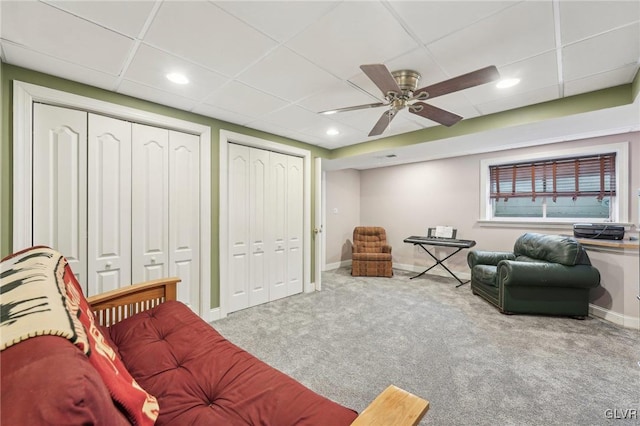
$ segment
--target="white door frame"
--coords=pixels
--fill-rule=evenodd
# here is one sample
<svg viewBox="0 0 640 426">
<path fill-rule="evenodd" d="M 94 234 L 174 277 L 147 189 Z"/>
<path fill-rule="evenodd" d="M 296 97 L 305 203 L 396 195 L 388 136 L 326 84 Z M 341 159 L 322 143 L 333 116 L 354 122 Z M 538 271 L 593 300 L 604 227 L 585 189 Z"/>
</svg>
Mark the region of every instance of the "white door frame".
<svg viewBox="0 0 640 426">
<path fill-rule="evenodd" d="M 32 153 L 33 103 L 40 102 L 63 107 L 74 108 L 136 122 L 198 135 L 200 143 L 200 297 L 200 316 L 206 321 L 210 321 L 211 266 L 211 129 L 207 126 L 103 101 L 15 80 L 13 86 L 13 252 L 29 247 L 32 241 Z"/>
<path fill-rule="evenodd" d="M 315 202 L 315 223 L 314 232 L 315 254 L 315 291 L 322 291 L 322 272 L 325 268 L 324 263 L 325 256 L 324 255 L 325 240 L 324 219 L 324 173 L 322 170 L 322 157 L 316 157 L 315 160 Z"/>
<path fill-rule="evenodd" d="M 219 156 L 219 233 L 220 307 L 212 319 L 223 318 L 227 316 L 228 312 L 229 297 L 227 284 L 229 275 L 228 266 L 228 228 L 229 222 L 228 175 L 228 143 L 234 143 L 277 152 L 303 158 L 304 170 L 304 180 L 303 189 L 304 193 L 303 210 L 303 288 L 306 293 L 314 290 L 311 280 L 311 167 L 311 151 L 247 135 L 226 130 L 220 130 Z"/>
</svg>

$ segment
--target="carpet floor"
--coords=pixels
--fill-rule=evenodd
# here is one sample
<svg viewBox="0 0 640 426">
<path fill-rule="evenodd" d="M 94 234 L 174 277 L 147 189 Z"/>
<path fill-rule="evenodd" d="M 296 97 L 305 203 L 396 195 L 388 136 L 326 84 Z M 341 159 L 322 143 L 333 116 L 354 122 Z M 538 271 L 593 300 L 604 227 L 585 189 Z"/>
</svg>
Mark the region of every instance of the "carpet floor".
<svg viewBox="0 0 640 426">
<path fill-rule="evenodd" d="M 503 315 L 479 297 L 472 295 L 468 285 L 456 289 L 454 279 L 428 275 L 410 281 L 411 274 L 396 270 L 394 278 L 351 277 L 349 268 L 323 272 L 323 291 L 298 295 L 231 314 L 211 324 L 229 340 L 276 368 L 288 374 L 318 393 L 360 412 L 391 383 L 430 401 L 430 408 L 420 425 L 605 425 L 640 424 L 640 331 L 627 329 L 593 317 L 581 321 L 569 318 L 525 315 Z"/>
</svg>

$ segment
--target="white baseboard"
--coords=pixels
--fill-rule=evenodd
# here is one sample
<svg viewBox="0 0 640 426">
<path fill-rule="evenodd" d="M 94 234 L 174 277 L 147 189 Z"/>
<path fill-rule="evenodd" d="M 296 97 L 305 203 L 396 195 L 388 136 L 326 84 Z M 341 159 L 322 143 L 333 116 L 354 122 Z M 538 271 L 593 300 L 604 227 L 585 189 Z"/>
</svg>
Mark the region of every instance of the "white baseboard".
<svg viewBox="0 0 640 426">
<path fill-rule="evenodd" d="M 218 306 L 217 308 L 214 308 L 210 309 L 209 318 L 208 320 L 209 322 L 214 321 L 221 319 L 222 319 L 221 310 Z"/>
<path fill-rule="evenodd" d="M 342 267 L 349 267 L 353 264 L 351 259 L 348 260 L 344 260 L 339 262 L 331 263 L 325 265 L 325 271 L 329 271 L 341 268 Z"/>
<path fill-rule="evenodd" d="M 425 270 L 429 266 L 401 264 L 395 263 L 393 265 L 393 269 L 403 270 L 410 272 L 419 273 Z M 327 264 L 325 268 L 328 271 L 338 269 L 342 267 L 350 267 L 353 261 L 349 260 L 344 260 L 344 261 Z M 433 275 L 451 278 L 453 278 L 447 271 L 442 268 L 437 267 L 429 271 L 428 275 Z M 457 277 L 463 280 L 470 280 L 470 272 L 465 272 L 453 271 Z"/>
<path fill-rule="evenodd" d="M 626 315 L 611 311 L 605 308 L 596 305 L 590 304 L 589 307 L 589 313 L 594 316 L 627 328 L 640 330 L 640 318 L 627 316 Z"/>
</svg>

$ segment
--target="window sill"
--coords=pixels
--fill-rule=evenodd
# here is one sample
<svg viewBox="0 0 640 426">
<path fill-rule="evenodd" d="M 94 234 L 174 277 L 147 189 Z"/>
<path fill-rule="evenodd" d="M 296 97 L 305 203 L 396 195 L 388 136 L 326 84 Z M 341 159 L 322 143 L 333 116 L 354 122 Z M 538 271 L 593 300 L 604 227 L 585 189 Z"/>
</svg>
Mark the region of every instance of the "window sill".
<svg viewBox="0 0 640 426">
<path fill-rule="evenodd" d="M 482 219 L 477 221 L 478 225 L 482 227 L 511 228 L 520 228 L 524 227 L 534 229 L 554 229 L 573 230 L 573 223 L 590 223 L 592 222 L 576 220 L 572 222 L 554 221 L 545 221 L 529 219 L 530 220 L 512 220 L 496 219 L 490 220 Z M 630 223 L 597 222 L 603 224 L 620 226 L 624 226 L 626 231 L 631 230 L 634 224 Z"/>
</svg>

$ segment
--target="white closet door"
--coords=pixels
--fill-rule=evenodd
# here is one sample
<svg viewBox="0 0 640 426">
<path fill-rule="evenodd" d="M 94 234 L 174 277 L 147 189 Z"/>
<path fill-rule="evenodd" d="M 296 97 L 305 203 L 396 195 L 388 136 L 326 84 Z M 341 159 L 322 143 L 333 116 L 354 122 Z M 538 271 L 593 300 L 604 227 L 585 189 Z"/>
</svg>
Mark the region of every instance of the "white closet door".
<svg viewBox="0 0 640 426">
<path fill-rule="evenodd" d="M 268 274 L 269 265 L 266 253 L 267 228 L 266 217 L 268 205 L 269 159 L 270 153 L 265 150 L 250 148 L 250 179 L 249 202 L 250 258 L 249 297 L 249 306 L 254 306 L 269 301 Z"/>
<path fill-rule="evenodd" d="M 87 216 L 87 113 L 80 111 L 40 104 L 34 104 L 33 152 L 33 245 L 47 245 L 61 252 L 67 259 L 83 289 L 87 291 L 87 248 L 86 244 Z"/>
<path fill-rule="evenodd" d="M 89 113 L 88 175 L 88 295 L 97 294 L 131 284 L 131 123 L 112 118 Z"/>
<path fill-rule="evenodd" d="M 250 232 L 249 228 L 250 218 L 249 198 L 250 186 L 250 147 L 233 144 L 229 144 L 228 159 L 228 201 L 230 216 L 228 233 L 229 243 L 229 263 L 228 267 L 229 275 L 228 295 L 229 299 L 229 313 L 249 307 L 250 245 Z"/>
<path fill-rule="evenodd" d="M 303 159 L 299 157 L 288 156 L 287 193 L 287 251 L 287 291 L 289 296 L 303 291 L 303 184 L 304 177 L 303 172 Z"/>
<path fill-rule="evenodd" d="M 272 152 L 270 154 L 270 183 L 269 187 L 271 204 L 268 212 L 269 216 L 268 218 L 270 239 L 268 247 L 269 253 L 270 279 L 269 284 L 270 300 L 275 300 L 288 296 L 287 285 L 287 220 L 287 180 L 288 168 L 286 155 Z"/>
<path fill-rule="evenodd" d="M 161 278 L 168 276 L 169 225 L 168 221 L 169 211 L 169 167 L 168 163 L 169 155 L 168 130 L 133 123 L 132 140 L 132 276 L 133 282 L 137 282 Z"/>
<path fill-rule="evenodd" d="M 199 208 L 199 137 L 192 135 L 169 130 L 169 270 L 169 276 L 179 276 L 182 281 L 177 287 L 178 300 L 186 304 L 198 314 L 200 303 L 199 250 L 200 219 Z"/>
</svg>

